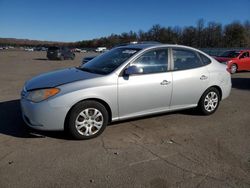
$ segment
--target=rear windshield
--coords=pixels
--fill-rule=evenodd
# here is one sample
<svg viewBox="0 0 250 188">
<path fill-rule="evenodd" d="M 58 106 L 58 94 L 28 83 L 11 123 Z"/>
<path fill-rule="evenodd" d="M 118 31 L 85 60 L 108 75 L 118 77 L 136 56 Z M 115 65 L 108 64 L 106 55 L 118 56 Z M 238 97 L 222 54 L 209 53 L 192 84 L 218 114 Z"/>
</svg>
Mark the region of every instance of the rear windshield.
<svg viewBox="0 0 250 188">
<path fill-rule="evenodd" d="M 49 47 L 48 50 L 51 51 L 55 51 L 59 49 L 58 47 Z"/>
</svg>

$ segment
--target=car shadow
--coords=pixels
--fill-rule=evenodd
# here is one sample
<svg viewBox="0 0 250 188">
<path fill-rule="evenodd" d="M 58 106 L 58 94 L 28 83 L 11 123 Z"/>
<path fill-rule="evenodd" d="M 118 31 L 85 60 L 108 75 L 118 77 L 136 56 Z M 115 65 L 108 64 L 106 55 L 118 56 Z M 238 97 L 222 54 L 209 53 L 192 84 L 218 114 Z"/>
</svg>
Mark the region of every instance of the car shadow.
<svg viewBox="0 0 250 188">
<path fill-rule="evenodd" d="M 48 137 L 57 139 L 72 140 L 73 140 L 73 138 L 63 131 L 43 131 L 35 130 L 27 126 L 24 122 L 22 118 L 20 104 L 20 100 L 13 100 L 11 101 L 1 102 L 0 105 L 0 134 L 21 138 L 43 138 Z M 165 115 L 175 114 L 194 115 L 201 115 L 195 110 L 189 109 L 191 110 L 184 110 L 176 112 L 161 113 L 161 114 L 142 116 L 144 117 L 139 117 L 112 123 L 108 126 L 117 125 L 125 122 L 129 122 L 142 119 L 153 118 L 159 117 Z"/>
<path fill-rule="evenodd" d="M 244 90 L 250 90 L 250 78 L 232 78 L 232 88 L 234 88 Z"/>
<path fill-rule="evenodd" d="M 71 139 L 69 136 L 62 131 L 51 131 L 53 132 L 40 131 L 32 129 L 27 126 L 22 119 L 21 111 L 20 106 L 20 100 L 14 100 L 10 101 L 2 102 L 0 104 L 0 134 L 8 135 L 10 136 L 22 138 L 37 138 L 50 137 L 60 139 Z"/>
</svg>

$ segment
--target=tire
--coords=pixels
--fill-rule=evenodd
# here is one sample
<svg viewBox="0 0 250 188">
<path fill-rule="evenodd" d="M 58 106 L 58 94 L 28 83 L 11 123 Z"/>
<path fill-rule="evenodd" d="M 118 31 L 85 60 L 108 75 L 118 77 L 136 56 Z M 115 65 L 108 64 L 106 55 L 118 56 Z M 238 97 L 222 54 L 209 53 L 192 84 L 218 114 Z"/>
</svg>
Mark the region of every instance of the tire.
<svg viewBox="0 0 250 188">
<path fill-rule="evenodd" d="M 232 74 L 236 73 L 238 68 L 236 64 L 232 64 L 231 67 L 231 71 L 230 69 L 231 74 Z"/>
<path fill-rule="evenodd" d="M 214 113 L 217 109 L 219 105 L 221 97 L 219 92 L 218 89 L 212 87 L 212 88 L 207 89 L 203 94 L 199 101 L 198 106 L 199 112 L 203 115 L 210 115 Z"/>
<path fill-rule="evenodd" d="M 64 56 L 60 56 L 60 60 L 63 61 L 65 59 Z"/>
<path fill-rule="evenodd" d="M 84 140 L 94 138 L 101 134 L 103 132 L 107 125 L 109 116 L 107 111 L 105 107 L 100 103 L 95 101 L 84 101 L 75 105 L 72 109 L 69 116 L 67 129 L 71 135 L 72 136 L 76 139 L 80 140 Z"/>
<path fill-rule="evenodd" d="M 71 57 L 71 60 L 74 60 L 75 59 L 75 55 L 74 53 Z"/>
</svg>

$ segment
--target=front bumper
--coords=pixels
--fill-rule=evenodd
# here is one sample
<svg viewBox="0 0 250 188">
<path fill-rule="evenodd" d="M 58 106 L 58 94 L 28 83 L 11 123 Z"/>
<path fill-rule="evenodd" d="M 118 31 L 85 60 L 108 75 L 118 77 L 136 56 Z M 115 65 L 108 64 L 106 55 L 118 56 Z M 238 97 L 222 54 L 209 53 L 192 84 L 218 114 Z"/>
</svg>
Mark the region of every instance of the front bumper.
<svg viewBox="0 0 250 188">
<path fill-rule="evenodd" d="M 24 120 L 27 125 L 35 129 L 42 130 L 50 130 L 48 131 L 55 130 L 64 130 L 64 123 L 67 113 L 70 109 L 66 107 L 53 107 L 49 101 L 43 101 L 38 103 L 34 103 L 23 98 L 20 100 L 22 115 Z"/>
</svg>

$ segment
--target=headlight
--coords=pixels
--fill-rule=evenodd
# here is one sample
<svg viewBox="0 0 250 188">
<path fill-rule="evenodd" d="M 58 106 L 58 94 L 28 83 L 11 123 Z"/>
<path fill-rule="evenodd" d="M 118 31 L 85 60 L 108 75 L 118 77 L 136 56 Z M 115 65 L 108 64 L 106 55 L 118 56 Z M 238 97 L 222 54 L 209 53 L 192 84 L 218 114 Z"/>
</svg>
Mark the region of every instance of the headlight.
<svg viewBox="0 0 250 188">
<path fill-rule="evenodd" d="M 27 96 L 27 100 L 29 100 L 33 102 L 40 102 L 44 100 L 48 99 L 48 98 L 53 96 L 60 92 L 60 89 L 56 88 L 50 88 L 46 89 L 42 89 L 31 91 L 29 92 Z"/>
</svg>

